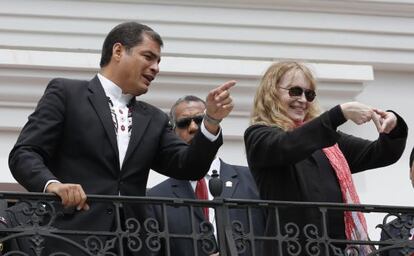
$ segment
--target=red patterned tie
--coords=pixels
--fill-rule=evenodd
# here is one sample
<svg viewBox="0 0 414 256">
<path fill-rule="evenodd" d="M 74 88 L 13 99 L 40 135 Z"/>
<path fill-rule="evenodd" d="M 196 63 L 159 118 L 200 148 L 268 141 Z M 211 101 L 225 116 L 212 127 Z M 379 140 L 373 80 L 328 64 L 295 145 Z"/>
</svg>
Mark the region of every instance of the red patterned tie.
<svg viewBox="0 0 414 256">
<path fill-rule="evenodd" d="M 198 199 L 204 200 L 208 200 L 208 192 L 205 180 L 203 177 L 202 179 L 198 180 L 197 183 L 195 191 L 196 197 Z M 209 219 L 209 208 L 203 208 L 203 212 L 205 217 L 208 222 Z"/>
</svg>

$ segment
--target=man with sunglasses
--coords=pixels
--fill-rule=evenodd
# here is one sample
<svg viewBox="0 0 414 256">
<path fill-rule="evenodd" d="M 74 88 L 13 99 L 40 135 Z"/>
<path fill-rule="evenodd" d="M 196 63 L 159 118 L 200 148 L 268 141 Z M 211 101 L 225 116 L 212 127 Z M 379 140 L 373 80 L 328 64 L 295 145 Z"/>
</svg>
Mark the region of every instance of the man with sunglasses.
<svg viewBox="0 0 414 256">
<path fill-rule="evenodd" d="M 210 170 L 203 179 L 207 185 L 213 170 L 217 170 L 220 178 L 223 182 L 223 191 L 221 195 L 224 198 L 248 199 L 259 200 L 259 197 L 256 185 L 247 167 L 227 164 L 219 158 L 215 158 L 211 165 Z M 170 119 L 176 134 L 181 137 L 184 141 L 190 144 L 198 130 L 203 119 L 206 107 L 205 102 L 196 96 L 188 95 L 177 100 L 170 110 Z M 147 194 L 149 196 L 154 196 L 195 199 L 197 187 L 200 181 L 192 181 L 170 178 L 165 181 L 153 187 Z M 173 208 L 175 207 L 167 207 L 168 229 L 170 233 L 179 234 L 186 234 L 191 233 L 191 218 L 187 207 Z M 233 209 L 230 212 L 230 223 L 237 220 L 240 221 L 245 232 L 253 228 L 255 235 L 262 235 L 264 232 L 265 221 L 264 212 L 254 208 L 252 217 L 255 225 L 250 228 L 246 211 Z M 171 239 L 170 248 L 171 255 L 194 255 L 194 250 L 191 240 L 179 239 Z M 196 229 L 202 221 L 210 221 L 215 229 L 214 211 L 210 208 L 206 217 L 203 213 L 201 208 L 197 208 L 194 213 L 196 222 Z M 162 209 L 158 205 L 151 208 L 153 216 L 160 221 L 163 220 Z M 256 243 L 256 255 L 261 255 L 261 246 Z M 250 246 L 244 252 L 239 255 L 252 255 Z M 198 247 L 198 255 L 206 255 L 208 254 Z M 213 197 L 208 190 L 208 198 L 210 201 Z M 165 252 L 165 248 L 160 251 L 161 256 Z"/>
</svg>

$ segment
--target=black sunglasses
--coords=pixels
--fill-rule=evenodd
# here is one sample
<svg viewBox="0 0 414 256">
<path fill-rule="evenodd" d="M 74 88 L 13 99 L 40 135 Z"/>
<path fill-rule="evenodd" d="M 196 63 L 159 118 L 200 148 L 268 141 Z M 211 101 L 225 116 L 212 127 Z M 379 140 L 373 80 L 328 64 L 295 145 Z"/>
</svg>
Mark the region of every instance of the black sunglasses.
<svg viewBox="0 0 414 256">
<path fill-rule="evenodd" d="M 195 116 L 183 118 L 176 121 L 175 124 L 176 127 L 179 128 L 184 129 L 182 128 L 187 128 L 191 123 L 193 120 L 199 127 L 202 122 L 204 115 L 197 115 L 199 116 Z"/>
<path fill-rule="evenodd" d="M 294 97 L 302 96 L 303 92 L 305 95 L 305 97 L 308 102 L 312 102 L 315 99 L 316 95 L 315 91 L 310 89 L 303 89 L 303 88 L 298 86 L 294 86 L 294 87 L 287 88 L 279 87 L 282 89 L 288 90 L 289 96 Z"/>
</svg>

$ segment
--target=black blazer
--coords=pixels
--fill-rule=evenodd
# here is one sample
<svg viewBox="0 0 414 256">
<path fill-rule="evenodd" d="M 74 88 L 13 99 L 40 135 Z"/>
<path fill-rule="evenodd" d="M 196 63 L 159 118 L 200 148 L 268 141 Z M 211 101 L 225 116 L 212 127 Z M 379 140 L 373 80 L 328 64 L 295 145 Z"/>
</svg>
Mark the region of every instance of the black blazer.
<svg viewBox="0 0 414 256">
<path fill-rule="evenodd" d="M 339 147 L 343 153 L 348 163 L 352 173 L 355 173 L 392 164 L 398 160 L 404 151 L 407 137 L 407 127 L 403 119 L 397 115 L 398 121 L 397 127 L 389 134 L 380 134 L 377 140 L 373 141 L 366 140 L 337 131 L 337 126 L 346 121 L 339 106 L 337 106 L 318 117 L 291 131 L 284 131 L 280 128 L 261 125 L 253 125 L 246 130 L 244 136 L 248 163 L 259 189 L 261 198 L 267 200 L 318 202 L 343 202 L 342 196 L 335 172 L 321 149 L 338 143 Z M 287 209 L 280 208 L 281 230 L 287 222 L 297 223 L 302 235 L 304 225 L 312 223 L 319 227 L 319 235 L 321 235 L 321 213 L 316 209 L 305 208 Z M 343 213 L 339 211 L 328 211 L 328 230 L 330 238 L 345 239 L 345 231 Z M 275 236 L 275 225 L 274 214 L 269 214 L 266 231 L 269 236 Z M 267 251 L 270 255 L 277 255 L 277 251 L 273 251 L 270 247 Z"/>
<path fill-rule="evenodd" d="M 223 182 L 223 187 L 222 198 L 245 199 L 259 200 L 259 197 L 256 185 L 247 167 L 226 164 L 221 160 L 220 174 L 220 178 Z M 195 194 L 190 182 L 183 180 L 179 180 L 170 178 L 150 189 L 147 195 L 150 196 L 180 198 L 195 199 Z M 177 208 L 171 207 L 167 207 L 168 228 L 170 233 L 181 234 L 188 234 L 192 232 L 191 225 L 191 216 L 188 208 L 184 207 Z M 171 239 L 170 246 L 171 255 L 180 255 L 187 256 L 194 255 L 194 250 L 192 245 L 192 241 L 181 239 Z M 253 209 L 252 220 L 254 224 L 253 231 L 255 235 L 264 235 L 265 215 L 263 210 Z M 245 232 L 250 230 L 247 214 L 245 210 L 237 209 L 230 209 L 229 213 L 230 221 L 240 221 L 244 228 Z M 152 206 L 149 210 L 158 221 L 163 225 L 163 217 L 160 206 Z M 205 220 L 201 208 L 195 208 L 195 227 Z M 262 245 L 256 242 L 256 255 L 262 255 Z M 247 247 L 245 252 L 239 255 L 251 255 L 251 248 Z M 232 183 L 232 187 L 224 185 L 228 181 Z M 164 255 L 163 247 L 158 255 Z M 207 255 L 205 254 L 199 249 L 199 255 Z"/>
<path fill-rule="evenodd" d="M 396 246 L 396 248 L 388 249 L 387 246 L 381 246 L 380 249 L 385 251 L 381 252 L 380 256 L 406 256 L 404 255 L 410 256 L 414 253 L 414 249 L 409 243 L 414 241 L 408 241 L 411 235 L 410 232 L 411 229 L 414 228 L 414 215 L 404 214 L 398 218 L 384 225 L 381 232 L 381 241 L 394 240 L 394 245 L 391 246 Z"/>
<path fill-rule="evenodd" d="M 63 79 L 53 79 L 47 87 L 34 112 L 30 116 L 9 156 L 9 165 L 14 178 L 29 191 L 42 192 L 47 181 L 55 179 L 63 183 L 79 183 L 87 194 L 144 196 L 150 168 L 165 175 L 177 178 L 196 179 L 203 177 L 222 142 L 221 135 L 215 142 L 211 142 L 200 131 L 195 137 L 192 144 L 188 145 L 175 135 L 170 126 L 168 116 L 159 109 L 144 102 L 133 101 L 132 126 L 132 133 L 123 164 L 120 168 L 116 135 L 110 112 L 108 100 L 96 75 L 91 81 L 86 81 Z M 66 229 L 97 230 L 109 230 L 113 227 L 114 210 L 112 205 L 91 202 L 89 211 L 83 211 L 57 220 L 55 226 Z M 126 205 L 124 209 L 125 217 L 138 217 L 141 213 L 141 207 Z"/>
</svg>

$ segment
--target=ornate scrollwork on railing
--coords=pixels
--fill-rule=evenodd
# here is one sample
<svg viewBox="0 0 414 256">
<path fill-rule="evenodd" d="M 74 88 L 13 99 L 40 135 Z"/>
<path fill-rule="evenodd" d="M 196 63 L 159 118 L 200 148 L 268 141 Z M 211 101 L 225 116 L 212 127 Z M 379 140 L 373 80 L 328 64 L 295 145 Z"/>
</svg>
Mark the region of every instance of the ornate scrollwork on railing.
<svg viewBox="0 0 414 256">
<path fill-rule="evenodd" d="M 0 249 L 3 244 L 4 251 L 0 251 L 5 256 L 67 256 L 71 255 L 94 256 L 121 256 L 127 254 L 146 255 L 148 247 L 149 253 L 168 252 L 172 255 L 171 246 L 178 244 L 170 241 L 187 241 L 198 255 L 209 255 L 217 252 L 224 256 L 242 255 L 246 256 L 257 255 L 256 247 L 262 243 L 266 246 L 273 243 L 281 254 L 278 256 L 375 256 L 392 255 L 387 252 L 395 251 L 398 255 L 411 255 L 414 251 L 414 240 L 409 240 L 414 226 L 414 207 L 402 207 L 370 206 L 356 205 L 307 203 L 306 207 L 321 210 L 320 224 L 304 223 L 282 223 L 278 214 L 274 215 L 276 225 L 272 235 L 256 234 L 255 223 L 248 211 L 261 208 L 277 210 L 279 206 L 296 208 L 301 202 L 292 202 L 227 200 L 207 202 L 200 202 L 196 200 L 185 200 L 175 201 L 165 198 L 136 198 L 116 196 L 88 196 L 89 201 L 115 205 L 115 209 L 125 202 L 145 205 L 149 201 L 164 207 L 187 207 L 191 213 L 190 218 L 181 219 L 176 221 L 186 221 L 191 230 L 185 234 L 168 230 L 168 218 L 164 216 L 162 222 L 153 216 L 144 220 L 129 218 L 123 223 L 118 210 L 114 217 L 115 226 L 110 230 L 86 230 L 58 229 L 55 224 L 60 222 L 60 218 L 72 217 L 59 205 L 56 198 L 49 195 L 32 193 L 18 194 L 0 193 L 3 199 L 8 199 L 14 204 L 0 214 Z M 386 212 L 387 214 L 377 227 L 381 229 L 383 237 L 380 241 L 351 241 L 344 238 L 331 237 L 328 218 L 324 213 L 331 208 L 337 211 Z M 199 225 L 193 210 L 197 207 L 207 207 L 215 209 L 216 217 L 216 233 L 211 223 L 203 221 Z M 235 208 L 246 208 L 248 223 L 252 223 L 247 226 L 244 222 L 231 218 L 230 211 Z M 24 249 L 16 249 L 12 245 L 17 242 L 24 245 Z M 372 247 L 372 252 L 368 254 L 359 248 Z"/>
<path fill-rule="evenodd" d="M 41 255 L 41 254 L 43 247 L 41 246 L 44 242 L 44 237 L 38 234 L 36 234 L 30 238 L 30 242 L 35 246 L 32 248 L 36 255 Z"/>
<path fill-rule="evenodd" d="M 214 229 L 213 225 L 210 222 L 206 221 L 204 221 L 199 224 L 200 229 L 200 235 L 199 233 L 197 240 L 201 241 L 201 248 L 203 252 L 209 255 L 214 253 L 218 250 L 217 246 L 216 239 L 213 233 Z"/>
<path fill-rule="evenodd" d="M 88 236 L 88 237 L 84 239 L 85 246 L 88 251 L 91 255 L 114 256 L 118 256 L 113 251 L 116 247 L 117 238 L 115 236 L 114 238 L 103 241 L 98 237 L 96 236 Z"/>
<path fill-rule="evenodd" d="M 320 243 L 323 242 L 321 237 L 320 237 L 318 228 L 316 225 L 312 224 L 308 224 L 304 226 L 303 231 L 305 238 L 306 241 L 305 248 L 307 255 L 320 255 L 321 251 Z"/>
<path fill-rule="evenodd" d="M 249 241 L 249 238 L 244 229 L 243 224 L 239 221 L 232 221 L 232 231 L 233 237 L 237 251 L 239 254 L 245 252 L 248 246 L 247 245 Z"/>
<path fill-rule="evenodd" d="M 125 229 L 126 229 L 123 235 L 123 239 L 126 239 L 127 243 L 126 243 L 128 251 L 137 252 L 141 250 L 143 246 L 142 245 L 142 240 L 140 237 L 141 226 L 138 220 L 134 218 L 128 218 L 125 222 Z"/>
<path fill-rule="evenodd" d="M 332 239 L 325 235 L 321 234 L 317 226 L 313 224 L 308 224 L 304 226 L 303 231 L 305 237 L 306 243 L 305 247 L 306 255 L 314 256 L 323 255 L 338 256 L 355 255 L 353 254 L 346 254 L 343 249 L 339 247 L 332 243 Z"/>
<path fill-rule="evenodd" d="M 282 243 L 283 241 L 287 246 L 287 251 L 288 255 L 296 256 L 301 254 L 302 250 L 299 240 L 300 230 L 297 224 L 293 223 L 289 223 L 285 224 L 284 228 L 285 234 L 282 239 Z"/>
<path fill-rule="evenodd" d="M 24 200 L 17 203 L 11 208 L 6 210 L 10 215 L 13 220 L 16 221 L 16 226 L 23 227 L 31 226 L 32 227 L 36 227 L 51 228 L 55 222 L 56 218 L 62 214 L 61 212 L 56 210 L 56 208 L 53 203 L 46 201 L 28 201 Z"/>
<path fill-rule="evenodd" d="M 55 239 L 52 241 L 61 241 L 69 247 L 77 249 L 85 255 L 92 255 L 113 256 L 118 255 L 113 253 L 116 237 L 111 240 L 102 240 L 98 237 L 93 235 L 87 236 L 83 239 L 83 243 L 78 243 L 62 234 L 62 231 L 54 227 L 55 221 L 59 216 L 63 216 L 63 208 L 57 209 L 54 202 L 47 201 L 23 200 L 16 203 L 5 211 L 8 215 L 8 231 L 4 237 L 2 237 L 2 241 L 8 241 L 13 244 L 17 244 L 22 245 L 17 249 L 11 249 L 3 255 L 24 255 L 37 256 L 46 255 L 45 251 L 48 247 L 46 241 L 50 238 Z M 66 251 L 52 251 L 48 250 L 48 255 L 65 256 L 71 256 Z"/>
<path fill-rule="evenodd" d="M 410 230 L 414 228 L 414 216 L 409 215 L 395 214 L 387 214 L 383 219 L 383 220 L 382 224 L 377 225 L 377 228 L 379 228 L 388 235 L 388 237 L 396 239 L 408 240 L 411 237 Z M 392 228 L 399 231 L 395 234 L 391 234 L 390 229 Z M 394 219 L 390 221 L 392 217 L 396 218 Z"/>
<path fill-rule="evenodd" d="M 144 223 L 144 229 L 147 236 L 145 240 L 146 241 L 146 245 L 149 250 L 153 252 L 158 252 L 161 248 L 161 238 L 160 240 L 161 235 L 160 226 L 157 220 L 153 218 L 147 218 Z"/>
<path fill-rule="evenodd" d="M 27 247 L 30 248 L 32 255 L 41 256 L 44 249 L 45 237 L 46 236 L 39 233 L 47 234 L 52 230 L 56 230 L 53 226 L 55 220 L 60 214 L 51 202 L 45 201 L 21 200 L 23 201 L 18 202 L 12 207 L 5 210 L 8 214 L 8 226 L 21 231 L 22 232 L 10 232 L 8 236 L 11 239 L 21 239 L 25 238 L 27 243 Z M 25 252 L 10 251 L 7 255 L 26 255 Z"/>
<path fill-rule="evenodd" d="M 378 253 L 384 254 L 384 252 L 391 251 L 397 251 L 401 255 L 410 255 L 414 253 L 414 240 L 410 240 L 411 234 L 410 230 L 414 229 L 414 213 L 407 214 L 395 213 L 388 213 L 383 219 L 382 223 L 375 227 L 381 229 L 381 234 L 383 242 L 388 242 L 388 244 L 382 245 L 379 246 Z"/>
</svg>

